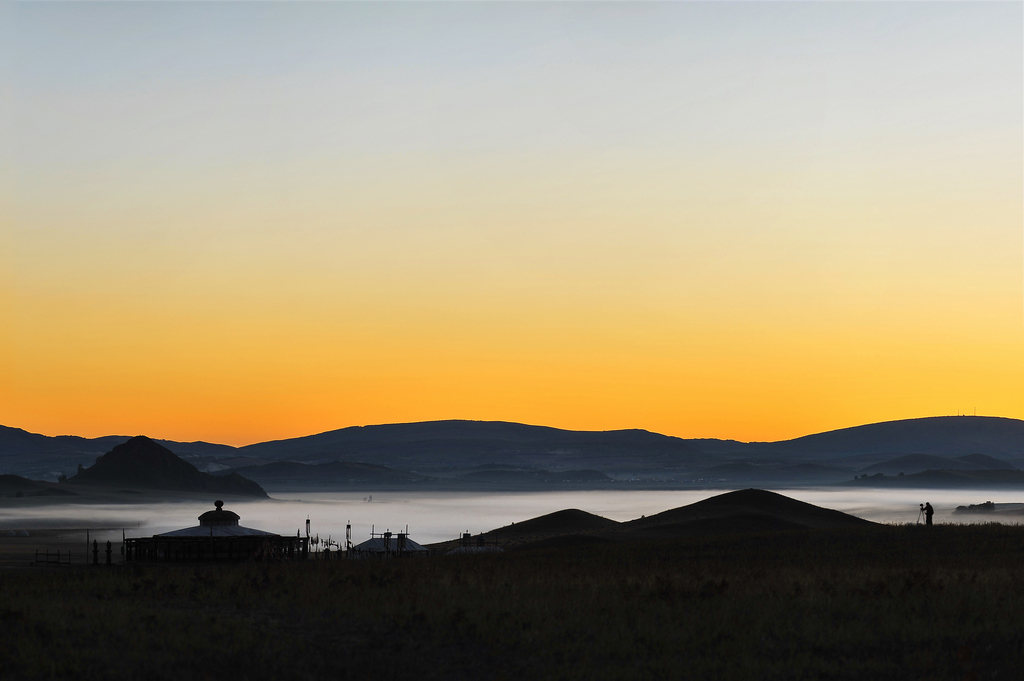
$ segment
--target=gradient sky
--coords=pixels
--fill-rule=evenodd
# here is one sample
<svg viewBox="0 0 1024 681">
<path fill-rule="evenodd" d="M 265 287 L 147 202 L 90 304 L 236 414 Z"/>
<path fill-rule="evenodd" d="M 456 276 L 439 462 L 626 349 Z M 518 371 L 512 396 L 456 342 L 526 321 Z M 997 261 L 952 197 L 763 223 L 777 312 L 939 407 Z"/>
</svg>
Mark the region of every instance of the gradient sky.
<svg viewBox="0 0 1024 681">
<path fill-rule="evenodd" d="M 1 4 L 3 190 L 9 210 L 0 239 L 0 423 L 48 434 L 128 434 L 242 444 L 364 424 L 454 418 L 506 420 L 581 429 L 644 428 L 678 436 L 772 440 L 875 421 L 963 412 L 1024 418 L 1024 9 L 1013 3 L 394 3 L 5 3 Z"/>
</svg>

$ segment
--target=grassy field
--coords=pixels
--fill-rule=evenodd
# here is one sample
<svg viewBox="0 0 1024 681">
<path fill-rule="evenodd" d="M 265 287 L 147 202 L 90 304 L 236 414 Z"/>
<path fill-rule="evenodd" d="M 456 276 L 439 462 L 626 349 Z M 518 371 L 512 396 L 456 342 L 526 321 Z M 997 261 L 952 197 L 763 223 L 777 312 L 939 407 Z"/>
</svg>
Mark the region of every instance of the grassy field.
<svg viewBox="0 0 1024 681">
<path fill-rule="evenodd" d="M 7 678 L 273 679 L 298 677 L 444 678 L 946 679 L 1021 678 L 1024 667 L 1024 527 L 989 526 L 884 527 L 577 546 L 485 555 L 439 556 L 412 559 L 202 566 L 137 566 L 5 569 L 0 575 L 0 676 Z"/>
</svg>

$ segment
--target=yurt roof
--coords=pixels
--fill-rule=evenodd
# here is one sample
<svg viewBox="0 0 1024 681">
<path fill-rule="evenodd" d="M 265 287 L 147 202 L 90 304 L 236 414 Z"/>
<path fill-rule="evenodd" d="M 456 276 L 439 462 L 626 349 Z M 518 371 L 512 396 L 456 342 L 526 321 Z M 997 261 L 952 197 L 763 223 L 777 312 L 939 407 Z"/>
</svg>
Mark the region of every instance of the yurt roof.
<svg viewBox="0 0 1024 681">
<path fill-rule="evenodd" d="M 209 526 L 196 526 L 153 535 L 160 538 L 215 537 L 231 537 L 264 536 L 268 537 L 277 536 L 277 534 L 256 529 L 235 525 L 213 525 Z"/>
<path fill-rule="evenodd" d="M 374 537 L 355 546 L 352 550 L 367 552 L 384 552 L 389 551 L 396 552 L 399 550 L 398 545 L 398 539 L 396 535 L 392 535 L 389 546 L 386 549 L 383 537 Z M 404 552 L 425 551 L 429 550 L 406 536 L 404 548 L 400 549 Z"/>
</svg>

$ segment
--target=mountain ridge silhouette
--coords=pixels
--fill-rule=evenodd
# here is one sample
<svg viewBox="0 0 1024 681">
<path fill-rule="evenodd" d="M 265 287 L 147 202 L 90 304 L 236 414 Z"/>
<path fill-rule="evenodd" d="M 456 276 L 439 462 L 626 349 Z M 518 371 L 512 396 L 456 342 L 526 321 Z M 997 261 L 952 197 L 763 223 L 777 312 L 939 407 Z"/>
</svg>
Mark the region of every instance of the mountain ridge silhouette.
<svg viewBox="0 0 1024 681">
<path fill-rule="evenodd" d="M 67 480 L 67 484 L 109 487 L 122 487 L 185 492 L 206 492 L 267 498 L 266 492 L 256 483 L 235 473 L 223 476 L 217 476 L 201 472 L 194 466 L 176 455 L 170 450 L 145 436 L 136 436 L 114 447 L 108 452 L 98 458 L 93 466 L 81 469 L 78 473 Z"/>
<path fill-rule="evenodd" d="M 379 465 L 431 475 L 430 467 L 466 468 L 488 465 L 556 470 L 596 470 L 606 474 L 673 476 L 680 470 L 699 471 L 741 460 L 785 467 L 805 462 L 826 465 L 845 465 L 851 472 L 906 454 L 956 457 L 982 455 L 1008 461 L 1024 461 L 1024 421 L 1002 417 L 955 417 L 949 416 L 888 421 L 823 432 L 776 442 L 741 442 L 733 440 L 679 438 L 639 429 L 603 431 L 576 431 L 499 421 L 451 420 L 349 427 L 316 434 L 237 447 L 202 442 L 184 443 L 158 441 L 179 456 L 207 465 L 224 458 L 313 463 L 345 461 Z M 126 435 L 91 439 L 74 436 L 50 437 L 0 425 L 0 472 L 54 479 L 59 471 L 72 472 L 75 467 L 129 439 Z M 989 467 L 979 458 L 978 468 Z"/>
</svg>

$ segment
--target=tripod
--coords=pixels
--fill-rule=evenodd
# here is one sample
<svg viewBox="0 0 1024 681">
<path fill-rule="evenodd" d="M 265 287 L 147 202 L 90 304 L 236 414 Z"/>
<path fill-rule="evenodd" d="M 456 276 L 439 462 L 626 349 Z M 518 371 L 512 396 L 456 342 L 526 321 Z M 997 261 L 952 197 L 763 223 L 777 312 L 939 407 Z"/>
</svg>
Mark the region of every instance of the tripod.
<svg viewBox="0 0 1024 681">
<path fill-rule="evenodd" d="M 917 518 L 916 524 L 921 524 L 921 521 L 924 513 L 924 509 L 922 507 L 919 511 L 919 514 Z"/>
</svg>

